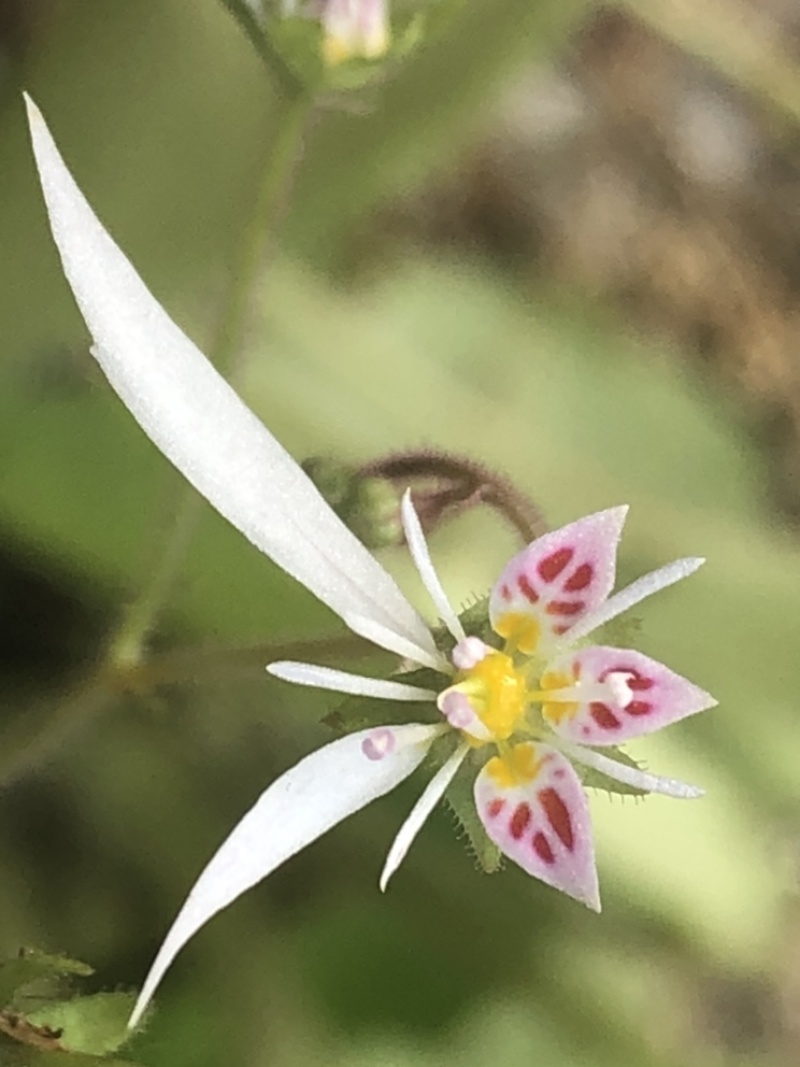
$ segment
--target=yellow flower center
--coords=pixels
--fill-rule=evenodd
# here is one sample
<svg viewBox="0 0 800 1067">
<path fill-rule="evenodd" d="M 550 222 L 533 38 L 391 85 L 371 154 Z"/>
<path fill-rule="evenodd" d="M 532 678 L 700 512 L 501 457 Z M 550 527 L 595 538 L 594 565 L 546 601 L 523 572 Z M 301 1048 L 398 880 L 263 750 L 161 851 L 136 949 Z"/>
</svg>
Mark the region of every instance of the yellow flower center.
<svg viewBox="0 0 800 1067">
<path fill-rule="evenodd" d="M 528 688 L 525 675 L 515 668 L 512 657 L 497 651 L 492 651 L 473 667 L 461 673 L 455 686 L 468 697 L 475 712 L 496 740 L 506 740 L 514 733 L 524 716 L 528 699 Z"/>
</svg>

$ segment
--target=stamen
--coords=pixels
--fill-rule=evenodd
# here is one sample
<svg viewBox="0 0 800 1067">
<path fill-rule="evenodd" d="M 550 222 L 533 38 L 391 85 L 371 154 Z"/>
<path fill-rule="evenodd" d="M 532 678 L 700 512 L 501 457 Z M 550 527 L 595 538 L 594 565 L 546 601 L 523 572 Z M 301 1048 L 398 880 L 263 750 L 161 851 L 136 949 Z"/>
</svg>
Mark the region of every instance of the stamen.
<svg viewBox="0 0 800 1067">
<path fill-rule="evenodd" d="M 589 612 L 565 633 L 562 643 L 568 646 L 585 637 L 599 627 L 607 623 L 651 595 L 691 575 L 706 561 L 701 557 L 692 557 L 677 560 L 643 576 L 610 597 L 593 611 Z"/>
<path fill-rule="evenodd" d="M 289 682 L 333 691 L 396 701 L 408 701 L 412 702 L 435 701 L 436 692 L 396 681 L 365 677 L 321 666 L 287 661 L 280 661 L 267 666 L 267 671 L 273 676 Z"/>
<path fill-rule="evenodd" d="M 401 828 L 389 852 L 379 883 L 381 891 L 385 891 L 388 881 L 401 863 L 417 834 L 437 803 L 441 799 L 469 751 L 468 744 L 461 744 L 439 770 L 429 783 Z"/>
<path fill-rule="evenodd" d="M 457 670 L 471 670 L 481 662 L 491 650 L 482 640 L 474 636 L 469 636 L 459 642 L 455 647 L 452 654 L 452 661 Z"/>
<path fill-rule="evenodd" d="M 572 686 L 550 689 L 528 691 L 528 700 L 532 703 L 564 702 L 578 704 L 597 702 L 609 702 L 624 709 L 634 696 L 626 680 L 629 676 L 627 672 L 613 672 L 603 682 L 589 683 L 579 682 Z"/>
<path fill-rule="evenodd" d="M 412 503 L 410 488 L 403 495 L 401 506 L 401 516 L 406 540 L 413 559 L 422 580 L 442 620 L 453 637 L 459 642 L 463 642 L 466 636 L 461 621 L 449 601 L 431 559 L 421 524 Z"/>
<path fill-rule="evenodd" d="M 379 727 L 371 731 L 361 744 L 363 754 L 372 761 L 377 761 L 382 759 L 398 750 L 398 744 L 403 748 L 419 744 L 430 745 L 435 739 L 448 731 L 450 726 L 443 724 L 411 724 L 402 726 L 398 728 L 390 727 Z M 402 736 L 398 743 L 398 729 Z"/>
<path fill-rule="evenodd" d="M 432 653 L 371 618 L 362 615 L 345 612 L 341 614 L 344 622 L 353 632 L 379 646 L 395 653 L 403 658 L 445 674 L 451 673 L 451 666 L 443 655 L 437 652 Z"/>
<path fill-rule="evenodd" d="M 494 736 L 479 716 L 468 696 L 457 685 L 441 693 L 436 704 L 452 727 L 470 735 L 474 739 L 480 741 L 489 741 Z"/>
<path fill-rule="evenodd" d="M 663 778 L 621 763 L 596 751 L 570 742 L 562 738 L 549 738 L 549 743 L 561 750 L 564 754 L 574 762 L 581 763 L 620 782 L 649 793 L 658 793 L 681 799 L 694 799 L 704 795 L 704 789 L 673 779 Z"/>
<path fill-rule="evenodd" d="M 382 759 L 393 751 L 395 744 L 395 736 L 393 731 L 388 728 L 378 728 L 371 733 L 362 743 L 362 751 L 367 758 L 373 761 L 377 761 Z"/>
</svg>

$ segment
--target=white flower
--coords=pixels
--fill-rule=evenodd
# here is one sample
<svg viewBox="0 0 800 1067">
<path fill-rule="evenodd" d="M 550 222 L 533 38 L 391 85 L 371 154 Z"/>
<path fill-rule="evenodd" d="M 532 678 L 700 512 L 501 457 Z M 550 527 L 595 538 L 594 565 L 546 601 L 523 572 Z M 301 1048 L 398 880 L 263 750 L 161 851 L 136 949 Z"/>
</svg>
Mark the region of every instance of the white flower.
<svg viewBox="0 0 800 1067">
<path fill-rule="evenodd" d="M 409 494 L 403 498 L 402 515 L 407 542 L 437 611 L 456 645 L 449 657 L 439 649 L 431 631 L 388 574 L 333 513 L 304 473 L 159 305 L 93 213 L 66 168 L 37 108 L 27 99 L 33 145 L 51 226 L 67 278 L 94 340 L 93 353 L 114 389 L 153 442 L 224 517 L 342 618 L 353 631 L 406 660 L 438 673 L 436 689 L 297 663 L 272 663 L 270 673 L 288 681 L 377 698 L 428 704 L 428 721 L 381 727 L 345 736 L 312 753 L 272 784 L 234 829 L 200 876 L 168 934 L 147 977 L 129 1025 L 134 1026 L 177 953 L 212 916 L 338 822 L 394 788 L 418 767 L 437 738 L 450 734 L 454 745 L 399 831 L 388 855 L 380 882 L 382 889 L 471 750 L 498 749 L 476 777 L 476 807 L 490 837 L 523 869 L 595 908 L 599 907 L 588 807 L 571 759 L 647 791 L 695 797 L 700 790 L 638 771 L 591 749 L 641 734 L 710 706 L 710 696 L 639 653 L 600 647 L 576 649 L 574 642 L 645 597 L 693 572 L 702 560 L 678 560 L 612 596 L 616 549 L 626 508 L 591 516 L 537 540 L 509 563 L 492 592 L 489 615 L 496 634 L 506 642 L 502 651 L 467 633 L 438 581 Z"/>
</svg>

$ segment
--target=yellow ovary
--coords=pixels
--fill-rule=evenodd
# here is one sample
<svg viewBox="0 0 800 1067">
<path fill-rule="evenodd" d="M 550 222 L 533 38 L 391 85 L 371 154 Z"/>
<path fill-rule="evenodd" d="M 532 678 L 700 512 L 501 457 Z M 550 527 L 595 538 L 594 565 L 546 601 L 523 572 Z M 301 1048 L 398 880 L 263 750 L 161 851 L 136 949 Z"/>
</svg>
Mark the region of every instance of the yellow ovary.
<svg viewBox="0 0 800 1067">
<path fill-rule="evenodd" d="M 463 673 L 455 688 L 467 695 L 475 712 L 496 740 L 505 740 L 513 734 L 524 716 L 527 699 L 527 684 L 524 675 L 516 669 L 510 656 L 494 651 L 488 654 L 474 667 Z"/>
</svg>

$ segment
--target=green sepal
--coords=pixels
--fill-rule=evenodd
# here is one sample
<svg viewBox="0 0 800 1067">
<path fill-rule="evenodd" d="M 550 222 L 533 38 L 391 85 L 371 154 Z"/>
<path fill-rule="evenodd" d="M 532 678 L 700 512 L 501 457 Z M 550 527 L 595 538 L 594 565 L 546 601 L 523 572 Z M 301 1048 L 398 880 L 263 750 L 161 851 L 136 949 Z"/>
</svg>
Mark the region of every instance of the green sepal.
<svg viewBox="0 0 800 1067">
<path fill-rule="evenodd" d="M 135 994 L 120 992 L 101 992 L 93 995 L 78 996 L 68 1000 L 48 1002 L 40 1005 L 37 1009 L 26 1013 L 27 1021 L 37 1027 L 47 1027 L 56 1032 L 60 1031 L 59 1043 L 66 1051 L 102 1056 L 116 1051 L 132 1036 L 126 1025 L 135 1004 Z"/>
<path fill-rule="evenodd" d="M 475 777 L 483 760 L 476 751 L 468 755 L 447 790 L 444 798 L 447 805 L 453 813 L 467 841 L 468 848 L 484 873 L 494 873 L 502 867 L 502 852 L 490 839 L 478 815 L 473 794 Z"/>
<path fill-rule="evenodd" d="M 617 648 L 636 648 L 643 628 L 643 622 L 641 617 L 626 613 L 611 620 L 598 630 L 591 634 L 589 644 L 595 644 L 610 645 Z"/>
<path fill-rule="evenodd" d="M 93 974 L 93 968 L 87 964 L 64 956 L 48 954 L 35 949 L 21 949 L 17 957 L 0 961 L 0 1008 L 15 1004 L 15 998 L 33 984 L 42 981 L 59 979 L 70 976 L 87 977 Z"/>
<path fill-rule="evenodd" d="M 485 595 L 477 598 L 459 612 L 459 618 L 467 636 L 476 636 L 491 648 L 499 648 L 500 640 L 492 628 L 489 620 L 488 609 L 489 597 Z M 444 626 L 432 630 L 437 649 L 441 652 L 450 660 L 456 643 L 455 639 Z"/>
<path fill-rule="evenodd" d="M 645 796 L 649 795 L 648 791 L 634 786 L 628 785 L 608 776 L 597 770 L 574 762 L 573 767 L 580 778 L 585 788 L 598 789 L 610 794 L 633 796 Z M 618 747 L 603 747 L 602 754 L 632 769 L 641 770 L 640 764 L 633 758 Z"/>
</svg>

